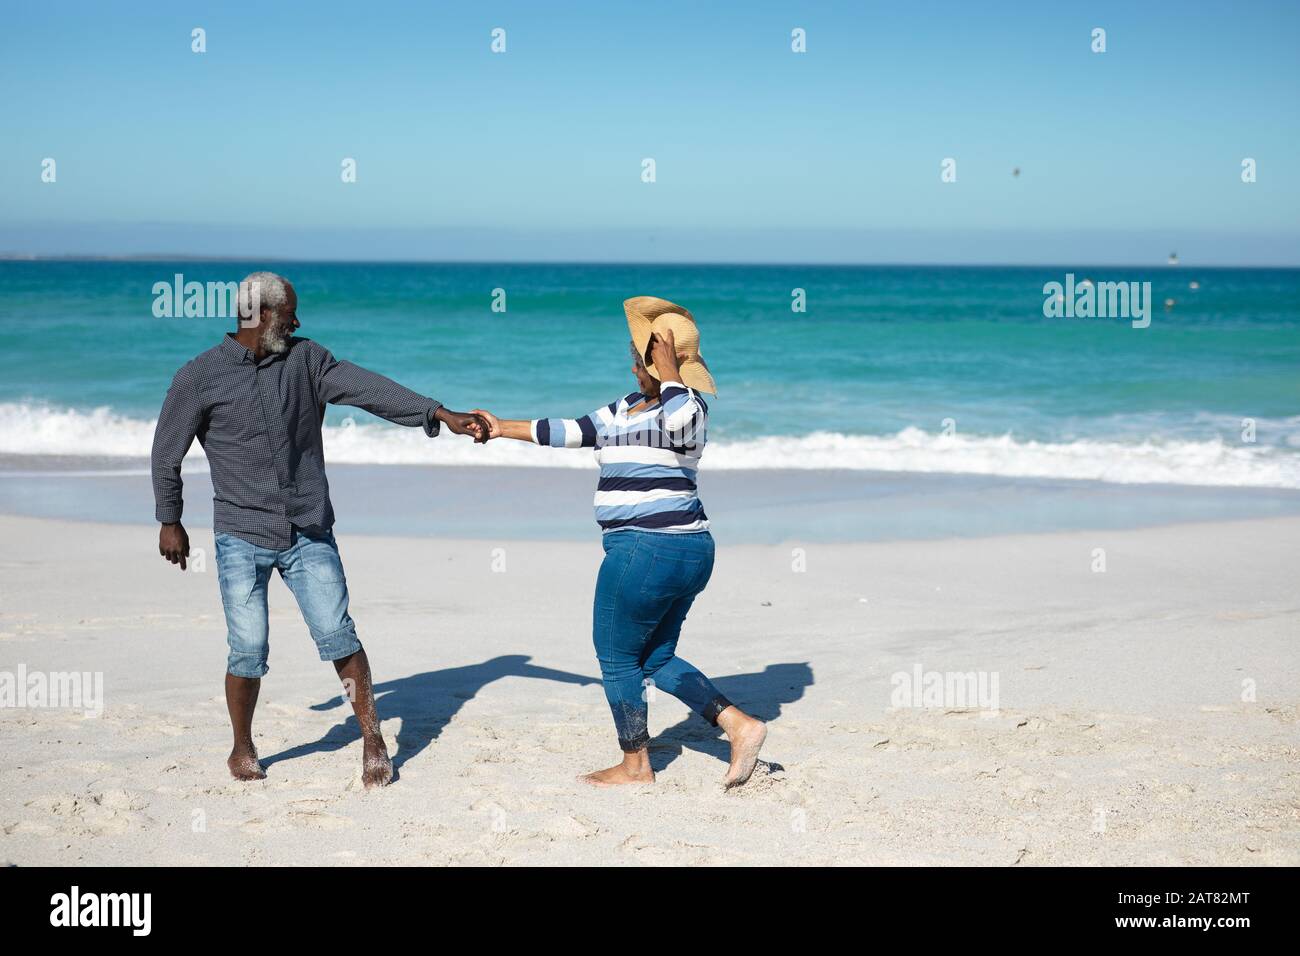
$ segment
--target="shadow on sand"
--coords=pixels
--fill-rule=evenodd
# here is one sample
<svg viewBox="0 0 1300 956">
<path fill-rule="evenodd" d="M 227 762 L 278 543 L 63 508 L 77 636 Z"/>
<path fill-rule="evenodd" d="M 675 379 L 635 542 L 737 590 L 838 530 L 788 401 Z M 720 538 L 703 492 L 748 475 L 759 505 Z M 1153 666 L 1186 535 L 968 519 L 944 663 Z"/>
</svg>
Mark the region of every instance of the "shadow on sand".
<svg viewBox="0 0 1300 956">
<path fill-rule="evenodd" d="M 392 758 L 395 774 L 407 760 L 421 753 L 441 732 L 463 705 L 489 683 L 507 677 L 522 677 L 585 685 L 601 683 L 598 678 L 532 665 L 527 655 L 504 655 L 477 664 L 421 673 L 380 683 L 374 686 L 377 713 L 381 721 L 400 717 L 401 727 L 396 739 L 397 746 Z M 350 714 L 345 720 L 336 725 L 317 741 L 300 745 L 260 759 L 264 767 L 310 754 L 339 750 L 360 739 L 360 731 L 356 717 Z M 311 707 L 314 711 L 325 711 L 344 705 L 344 696 L 339 695 Z"/>
<path fill-rule="evenodd" d="M 406 761 L 422 752 L 437 737 L 464 704 L 489 683 L 507 677 L 521 677 L 584 685 L 600 685 L 599 678 L 533 665 L 527 655 L 502 655 L 478 664 L 420 673 L 374 685 L 377 712 L 381 720 L 400 718 L 401 726 L 392 758 L 395 775 Z M 782 706 L 797 701 L 814 681 L 811 667 L 807 662 L 770 665 L 762 671 L 713 679 L 720 692 L 748 713 L 770 723 L 780 716 Z M 652 765 L 658 773 L 688 748 L 728 762 L 729 748 L 721 731 L 693 713 L 655 737 L 650 743 Z M 320 739 L 261 758 L 264 767 L 310 754 L 337 751 L 361 739 L 357 718 L 349 713 L 346 719 L 332 727 Z M 342 694 L 310 707 L 316 711 L 327 711 L 344 705 Z"/>
<path fill-rule="evenodd" d="M 779 718 L 783 706 L 798 701 L 814 682 L 812 667 L 806 662 L 769 665 L 761 672 L 735 675 L 710 679 L 720 692 L 737 706 L 751 715 L 769 723 Z M 666 729 L 650 741 L 651 767 L 658 773 L 671 764 L 686 748 L 717 758 L 725 764 L 730 760 L 730 748 L 721 729 L 711 725 L 697 714 L 691 713 L 678 723 Z"/>
</svg>

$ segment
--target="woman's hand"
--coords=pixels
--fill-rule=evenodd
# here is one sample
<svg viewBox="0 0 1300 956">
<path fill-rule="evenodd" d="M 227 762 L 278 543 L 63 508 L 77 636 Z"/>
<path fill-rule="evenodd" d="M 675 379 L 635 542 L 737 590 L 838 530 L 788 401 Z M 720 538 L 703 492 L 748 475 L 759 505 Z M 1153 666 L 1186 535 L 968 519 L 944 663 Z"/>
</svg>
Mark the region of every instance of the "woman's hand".
<svg viewBox="0 0 1300 956">
<path fill-rule="evenodd" d="M 651 339 L 651 359 L 657 372 L 660 381 L 679 381 L 679 357 L 675 350 L 675 340 L 671 329 L 666 329 L 662 332 L 653 333 Z"/>
<path fill-rule="evenodd" d="M 472 414 L 476 415 L 488 425 L 488 438 L 493 439 L 502 437 L 526 442 L 535 443 L 532 427 L 532 420 L 522 420 L 500 419 L 492 413 L 482 409 L 475 409 Z"/>
<path fill-rule="evenodd" d="M 478 416 L 488 423 L 489 429 L 489 438 L 498 438 L 502 436 L 502 429 L 500 420 L 494 414 L 482 409 L 473 409 L 471 413 Z"/>
</svg>

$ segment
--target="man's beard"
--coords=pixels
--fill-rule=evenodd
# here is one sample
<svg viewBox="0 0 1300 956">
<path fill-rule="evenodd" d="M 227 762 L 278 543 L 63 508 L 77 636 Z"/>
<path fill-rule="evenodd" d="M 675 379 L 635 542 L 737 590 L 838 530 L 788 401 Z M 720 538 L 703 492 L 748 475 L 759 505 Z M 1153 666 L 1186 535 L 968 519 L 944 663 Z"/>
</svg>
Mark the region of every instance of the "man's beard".
<svg viewBox="0 0 1300 956">
<path fill-rule="evenodd" d="M 282 353 L 287 350 L 291 330 L 287 324 L 277 319 L 270 322 L 263 331 L 260 340 L 261 346 L 266 352 L 276 354 Z"/>
</svg>

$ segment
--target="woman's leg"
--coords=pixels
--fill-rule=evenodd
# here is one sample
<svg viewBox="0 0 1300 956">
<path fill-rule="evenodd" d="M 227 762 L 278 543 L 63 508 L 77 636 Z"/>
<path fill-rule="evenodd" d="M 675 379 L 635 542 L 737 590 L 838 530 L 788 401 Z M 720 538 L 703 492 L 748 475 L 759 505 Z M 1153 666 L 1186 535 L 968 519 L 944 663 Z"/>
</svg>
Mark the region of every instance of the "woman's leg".
<svg viewBox="0 0 1300 956">
<path fill-rule="evenodd" d="M 731 757 L 728 770 L 724 777 L 724 785 L 728 788 L 743 785 L 751 776 L 767 733 L 765 723 L 748 715 L 722 695 L 705 675 L 675 653 L 681 627 L 694 599 L 694 595 L 676 602 L 651 638 L 642 671 L 647 687 L 662 690 L 676 697 L 727 734 L 731 747 Z"/>
<path fill-rule="evenodd" d="M 578 778 L 595 785 L 653 782 L 654 776 L 648 757 L 648 709 L 643 691 L 641 662 L 645 636 L 654 628 L 638 621 L 646 611 L 637 600 L 628 600 L 625 589 L 634 591 L 649 562 L 649 552 L 639 543 L 639 533 L 628 531 L 606 535 L 604 541 L 606 554 L 599 571 L 593 607 L 593 640 L 602 675 L 602 682 L 614 721 L 619 745 L 625 756 L 619 765 Z"/>
<path fill-rule="evenodd" d="M 710 539 L 707 550 L 706 566 L 700 569 L 699 579 L 690 594 L 674 601 L 647 643 L 641 667 L 647 689 L 660 689 L 678 698 L 715 726 L 720 726 L 728 736 L 731 747 L 731 760 L 723 782 L 726 787 L 740 786 L 750 778 L 766 735 L 766 724 L 746 714 L 728 700 L 702 672 L 676 654 L 676 649 L 684 621 L 697 595 L 706 586 L 712 570 L 712 543 Z"/>
<path fill-rule="evenodd" d="M 719 714 L 732 704 L 704 674 L 688 662 L 676 655 L 676 648 L 683 623 L 696 595 L 692 595 L 675 600 L 647 643 L 641 666 L 642 677 L 647 689 L 662 690 L 676 697 L 715 726 Z"/>
</svg>

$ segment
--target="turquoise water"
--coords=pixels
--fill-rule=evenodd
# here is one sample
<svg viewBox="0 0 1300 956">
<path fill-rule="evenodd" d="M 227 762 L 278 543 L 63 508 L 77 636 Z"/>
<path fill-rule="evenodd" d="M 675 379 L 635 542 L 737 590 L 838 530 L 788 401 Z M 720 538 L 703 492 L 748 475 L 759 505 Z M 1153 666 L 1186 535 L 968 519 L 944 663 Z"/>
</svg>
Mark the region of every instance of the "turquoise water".
<svg viewBox="0 0 1300 956">
<path fill-rule="evenodd" d="M 173 371 L 188 358 L 216 342 L 232 322 L 221 318 L 155 318 L 154 282 L 236 280 L 255 268 L 274 268 L 295 282 L 303 336 L 456 407 L 483 406 L 505 416 L 577 415 L 632 389 L 621 300 L 635 294 L 658 294 L 691 308 L 702 328 L 704 351 L 721 389 L 712 411 L 710 458 L 716 467 L 834 467 L 1300 488 L 1300 270 L 1049 268 L 399 264 L 70 262 L 0 262 L 0 454 L 146 455 L 151 424 Z M 1135 330 L 1126 319 L 1045 319 L 1043 286 L 1068 272 L 1097 281 L 1151 281 L 1153 302 L 1151 327 Z M 362 463 L 423 461 L 430 452 L 409 433 L 345 409 L 330 409 L 331 458 Z M 791 312 L 792 289 L 806 289 L 807 313 Z M 443 445 L 447 462 L 469 461 L 464 446 Z M 495 288 L 506 290 L 506 312 L 490 310 Z M 1254 442 L 1243 436 L 1244 418 L 1254 422 Z"/>
</svg>

